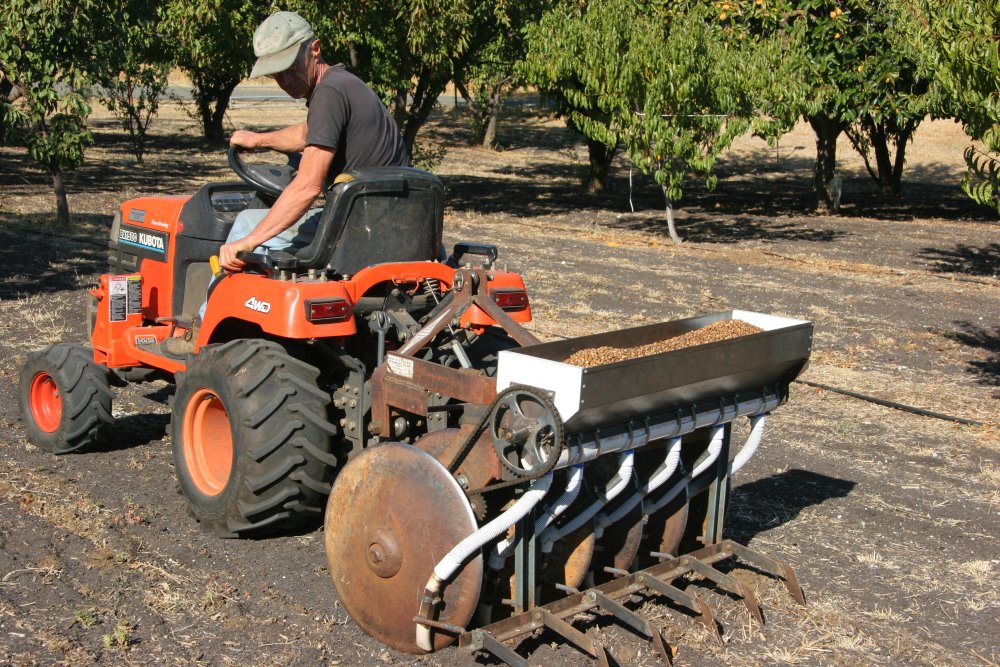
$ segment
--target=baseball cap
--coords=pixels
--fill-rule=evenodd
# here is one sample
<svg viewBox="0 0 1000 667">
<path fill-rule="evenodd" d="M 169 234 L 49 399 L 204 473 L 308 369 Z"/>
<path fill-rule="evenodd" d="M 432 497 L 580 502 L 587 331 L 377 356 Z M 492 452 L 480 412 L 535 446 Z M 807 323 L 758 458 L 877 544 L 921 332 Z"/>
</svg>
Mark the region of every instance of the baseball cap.
<svg viewBox="0 0 1000 667">
<path fill-rule="evenodd" d="M 302 43 L 316 37 L 309 23 L 299 15 L 293 12 L 281 11 L 270 16 L 261 23 L 254 33 L 253 44 L 255 54 L 258 58 L 250 74 L 251 78 L 280 73 L 293 65 L 299 52 L 299 47 Z"/>
</svg>

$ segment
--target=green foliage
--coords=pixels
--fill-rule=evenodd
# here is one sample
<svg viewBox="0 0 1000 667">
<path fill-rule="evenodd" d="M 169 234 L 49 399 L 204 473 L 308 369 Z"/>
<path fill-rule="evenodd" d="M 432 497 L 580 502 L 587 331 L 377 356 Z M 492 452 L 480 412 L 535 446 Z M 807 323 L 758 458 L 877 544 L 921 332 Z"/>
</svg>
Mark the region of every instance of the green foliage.
<svg viewBox="0 0 1000 667">
<path fill-rule="evenodd" d="M 780 66 L 781 44 L 776 38 L 740 39 L 726 20 L 730 17 L 713 6 L 698 2 L 599 0 L 585 4 L 568 3 L 547 14 L 530 33 L 530 49 L 524 66 L 529 80 L 556 97 L 569 123 L 591 139 L 609 146 L 622 142 L 632 163 L 662 186 L 668 205 L 667 215 L 672 237 L 676 239 L 670 205 L 681 197 L 683 181 L 690 172 L 702 175 L 708 187 L 715 187 L 714 164 L 719 153 L 750 127 L 750 119 L 758 114 L 755 104 Z"/>
<path fill-rule="evenodd" d="M 500 108 L 513 91 L 524 83 L 523 74 L 519 66 L 528 50 L 527 29 L 539 20 L 543 14 L 555 4 L 552 0 L 525 0 L 512 4 L 507 18 L 508 24 L 494 36 L 493 40 L 482 49 L 475 60 L 467 62 L 463 71 L 456 73 L 455 80 L 463 97 L 467 103 L 475 142 L 489 148 L 495 142 L 497 118 Z"/>
<path fill-rule="evenodd" d="M 166 43 L 158 29 L 154 5 L 147 0 L 103 0 L 104 15 L 118 17 L 117 21 L 104 23 L 97 38 L 100 56 L 92 62 L 90 78 L 99 88 L 101 100 L 118 119 L 130 138 L 133 153 L 140 164 L 143 160 L 146 131 L 158 108 L 160 99 L 167 85 L 168 74 L 172 65 Z"/>
<path fill-rule="evenodd" d="M 88 608 L 74 612 L 74 619 L 87 629 L 99 623 L 101 619 L 95 608 Z"/>
<path fill-rule="evenodd" d="M 901 0 L 780 0 L 766 3 L 779 10 L 774 14 L 790 28 L 797 27 L 798 33 L 791 43 L 804 67 L 788 84 L 801 87 L 801 113 L 809 119 L 818 134 L 827 133 L 831 136 L 818 136 L 818 150 L 824 145 L 835 151 L 836 135 L 843 130 L 865 162 L 872 179 L 885 191 L 899 191 L 907 144 L 922 119 L 942 112 L 942 97 L 932 78 L 923 75 L 919 66 L 921 46 L 906 39 L 905 31 L 900 29 L 907 9 Z M 825 167 L 829 172 L 817 177 L 817 184 L 831 177 L 835 154 L 831 154 L 826 165 L 817 162 L 817 171 Z"/>
<path fill-rule="evenodd" d="M 307 0 L 296 0 L 290 7 L 310 20 L 324 47 L 324 56 L 331 61 L 341 60 L 372 86 L 389 106 L 411 153 L 418 133 L 449 81 L 460 76 L 470 64 L 480 61 L 480 56 L 502 31 L 509 29 L 512 9 L 517 3 L 482 0 L 374 0 L 360 4 L 346 0 L 332 0 L 321 5 Z"/>
<path fill-rule="evenodd" d="M 255 59 L 252 46 L 253 31 L 271 13 L 269 4 L 252 0 L 168 0 L 159 6 L 160 29 L 174 45 L 173 52 L 174 60 L 192 79 L 197 117 L 202 123 L 205 139 L 220 143 L 224 138 L 222 122 L 233 90 L 249 73 Z"/>
<path fill-rule="evenodd" d="M 47 168 L 53 178 L 60 222 L 69 223 L 69 213 L 62 177 L 63 173 L 75 169 L 84 161 L 84 147 L 92 142 L 92 135 L 85 123 L 91 107 L 78 91 L 83 81 L 80 65 L 95 57 L 92 39 L 94 2 L 90 0 L 6 0 L 0 7 L 0 71 L 21 89 L 22 96 L 12 103 L 0 99 L 0 113 L 3 117 L 8 140 L 26 147 L 30 156 Z"/>
<path fill-rule="evenodd" d="M 133 628 L 130 623 L 120 618 L 111 633 L 102 636 L 103 643 L 106 649 L 125 649 L 131 644 L 132 640 L 130 634 Z"/>
<path fill-rule="evenodd" d="M 930 46 L 923 63 L 928 75 L 939 81 L 947 93 L 950 113 L 962 122 L 968 135 L 982 142 L 983 147 L 971 146 L 964 151 L 968 169 L 963 185 L 965 192 L 978 203 L 990 206 L 1000 212 L 1000 97 L 1000 4 L 985 0 L 947 0 L 943 2 L 919 1 L 908 4 L 909 25 L 912 42 Z"/>
</svg>

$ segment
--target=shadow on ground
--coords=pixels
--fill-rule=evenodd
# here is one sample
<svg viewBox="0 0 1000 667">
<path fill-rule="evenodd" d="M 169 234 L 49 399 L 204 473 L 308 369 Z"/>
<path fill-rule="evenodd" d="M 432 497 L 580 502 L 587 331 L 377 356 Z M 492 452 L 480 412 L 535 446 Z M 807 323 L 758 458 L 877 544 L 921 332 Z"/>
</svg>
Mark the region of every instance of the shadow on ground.
<svg viewBox="0 0 1000 667">
<path fill-rule="evenodd" d="M 727 536 L 741 543 L 749 543 L 756 535 L 791 521 L 807 508 L 821 504 L 830 499 L 846 497 L 858 483 L 802 469 L 792 469 L 784 472 L 745 484 L 733 489 L 727 517 Z"/>
<path fill-rule="evenodd" d="M 984 350 L 989 354 L 985 359 L 968 361 L 968 372 L 976 376 L 979 383 L 988 386 L 995 386 L 1000 387 L 1000 326 L 994 325 L 992 333 L 987 327 L 983 327 L 964 321 L 955 322 L 959 330 L 945 334 L 948 338 L 967 346 Z M 1000 395 L 999 391 L 995 395 Z"/>
<path fill-rule="evenodd" d="M 997 277 L 1000 273 L 1000 244 L 994 243 L 981 247 L 975 247 L 962 244 L 958 244 L 952 249 L 924 248 L 917 255 L 932 264 L 930 270 L 940 273 L 959 273 L 976 276 Z"/>
<path fill-rule="evenodd" d="M 0 212 L 0 300 L 78 289 L 81 278 L 106 271 L 107 264 L 108 230 L 112 219 L 105 214 L 74 213 L 72 229 L 64 230 L 54 224 L 54 216 L 40 214 L 22 215 Z M 18 236 L 31 242 L 4 242 L 5 237 Z M 25 252 L 26 247 L 32 248 L 30 253 Z"/>
</svg>

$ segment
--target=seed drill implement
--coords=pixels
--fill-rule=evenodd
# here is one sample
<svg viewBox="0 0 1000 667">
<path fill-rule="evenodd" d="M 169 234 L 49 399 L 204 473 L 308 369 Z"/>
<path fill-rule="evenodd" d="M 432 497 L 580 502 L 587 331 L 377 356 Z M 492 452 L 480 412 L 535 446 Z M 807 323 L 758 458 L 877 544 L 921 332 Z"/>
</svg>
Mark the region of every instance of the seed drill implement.
<svg viewBox="0 0 1000 667">
<path fill-rule="evenodd" d="M 87 448 L 113 433 L 113 387 L 163 378 L 176 383 L 170 429 L 177 479 L 192 516 L 206 529 L 225 537 L 257 536 L 324 521 L 327 559 L 336 591 L 351 617 L 371 636 L 401 652 L 424 653 L 449 647 L 488 654 L 510 665 L 527 665 L 520 640 L 544 631 L 606 665 L 610 655 L 579 620 L 604 615 L 647 641 L 668 664 L 675 653 L 663 638 L 663 623 L 640 615 L 636 602 L 653 601 L 701 623 L 718 638 L 721 626 L 697 588 L 704 586 L 740 599 L 753 619 L 764 622 L 757 599 L 730 571 L 739 562 L 781 580 L 797 602 L 805 600 L 789 565 L 723 537 L 731 478 L 760 448 L 767 416 L 787 400 L 789 385 L 808 364 L 813 327 L 809 322 L 748 311 L 719 312 L 583 337 L 541 342 L 524 326 L 532 317 L 523 277 L 500 267 L 495 246 L 460 242 L 447 258 L 442 251 L 444 188 L 435 176 L 415 169 L 382 168 L 351 171 L 326 193 L 324 211 L 313 242 L 295 253 L 242 254 L 248 270 L 214 279 L 212 258 L 240 210 L 270 205 L 294 175 L 294 166 L 254 165 L 232 151 L 229 162 L 242 181 L 207 185 L 190 197 L 140 198 L 123 203 L 111 227 L 108 272 L 90 293 L 89 346 L 58 344 L 29 355 L 21 377 L 21 411 L 30 438 L 54 454 Z M 174 336 L 189 339 L 191 352 L 171 357 L 163 343 Z M 199 326 L 194 318 L 207 293 L 207 307 Z"/>
</svg>

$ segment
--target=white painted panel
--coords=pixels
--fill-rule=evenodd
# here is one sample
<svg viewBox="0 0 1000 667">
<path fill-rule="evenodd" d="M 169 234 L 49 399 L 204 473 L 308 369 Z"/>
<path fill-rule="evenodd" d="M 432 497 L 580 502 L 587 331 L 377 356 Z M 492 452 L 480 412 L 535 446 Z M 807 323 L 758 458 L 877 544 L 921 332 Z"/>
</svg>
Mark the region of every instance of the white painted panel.
<svg viewBox="0 0 1000 667">
<path fill-rule="evenodd" d="M 526 385 L 549 391 L 554 392 L 553 400 L 562 420 L 566 421 L 579 411 L 583 371 L 581 367 L 522 354 L 511 350 L 506 350 L 499 353 L 497 373 L 497 388 L 499 392 L 514 384 Z"/>
</svg>

